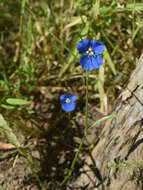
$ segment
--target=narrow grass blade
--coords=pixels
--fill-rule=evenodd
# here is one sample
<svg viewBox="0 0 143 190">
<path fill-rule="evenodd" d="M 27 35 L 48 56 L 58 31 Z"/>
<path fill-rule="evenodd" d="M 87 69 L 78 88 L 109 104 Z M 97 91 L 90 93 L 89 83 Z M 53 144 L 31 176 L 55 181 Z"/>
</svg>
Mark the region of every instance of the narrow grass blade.
<svg viewBox="0 0 143 190">
<path fill-rule="evenodd" d="M 26 0 L 22 0 L 21 3 L 21 9 L 20 22 L 19 32 L 21 33 L 22 31 L 22 27 L 24 14 L 25 10 Z"/>
<path fill-rule="evenodd" d="M 98 87 L 100 99 L 100 108 L 103 113 L 105 110 L 104 97 L 106 96 L 104 90 L 104 66 L 102 65 L 103 66 L 99 68 L 99 74 Z"/>
<path fill-rule="evenodd" d="M 101 32 L 105 39 L 111 47 L 112 48 L 114 49 L 114 45 L 111 41 L 107 35 L 104 31 L 105 30 L 101 30 Z"/>
<path fill-rule="evenodd" d="M 87 21 L 87 17 L 85 16 L 82 17 L 82 19 L 81 18 L 80 16 L 75 16 L 77 17 L 73 17 L 71 21 L 68 25 L 65 26 L 64 30 L 65 30 L 79 24 L 82 24 L 83 21 L 82 20 L 83 19 L 85 23 Z"/>
<path fill-rule="evenodd" d="M 104 15 L 110 12 L 110 13 L 113 12 L 120 12 L 131 11 L 135 8 L 137 10 L 143 10 L 143 3 L 135 3 L 135 6 L 134 3 L 131 4 L 127 4 L 126 7 L 114 7 L 114 8 L 110 6 L 110 7 L 105 6 L 107 7 L 102 7 L 99 9 L 100 15 Z"/>
<path fill-rule="evenodd" d="M 127 8 L 131 9 L 132 11 L 132 9 L 141 10 L 142 12 L 143 8 L 143 3 L 130 3 L 132 4 L 127 4 Z"/>
<path fill-rule="evenodd" d="M 109 53 L 107 49 L 107 47 L 104 52 L 104 57 L 107 62 L 107 63 L 111 69 L 114 75 L 116 75 L 116 70 L 111 58 Z"/>
<path fill-rule="evenodd" d="M 116 115 L 115 114 L 111 114 L 113 115 L 106 116 L 96 121 L 87 128 L 89 129 L 95 127 L 96 125 L 101 123 L 101 122 L 106 120 L 109 119 L 116 117 Z"/>
</svg>

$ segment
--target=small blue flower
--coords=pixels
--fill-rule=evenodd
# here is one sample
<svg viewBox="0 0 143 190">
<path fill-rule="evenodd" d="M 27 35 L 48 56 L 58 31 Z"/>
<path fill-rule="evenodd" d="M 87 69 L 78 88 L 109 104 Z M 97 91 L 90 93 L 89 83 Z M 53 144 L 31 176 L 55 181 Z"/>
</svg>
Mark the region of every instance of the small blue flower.
<svg viewBox="0 0 143 190">
<path fill-rule="evenodd" d="M 64 95 L 64 94 L 60 96 L 61 106 L 63 110 L 69 112 L 74 110 L 75 108 L 75 103 L 74 103 L 76 99 L 76 96 L 73 94 L 68 94 Z"/>
<path fill-rule="evenodd" d="M 83 69 L 86 70 L 91 70 L 99 68 L 102 64 L 102 58 L 98 55 L 101 54 L 104 52 L 105 47 L 101 41 L 95 41 L 97 40 L 88 41 L 87 39 L 83 39 L 78 42 L 76 47 L 79 53 L 80 54 L 82 55 L 80 59 L 80 63 Z"/>
</svg>

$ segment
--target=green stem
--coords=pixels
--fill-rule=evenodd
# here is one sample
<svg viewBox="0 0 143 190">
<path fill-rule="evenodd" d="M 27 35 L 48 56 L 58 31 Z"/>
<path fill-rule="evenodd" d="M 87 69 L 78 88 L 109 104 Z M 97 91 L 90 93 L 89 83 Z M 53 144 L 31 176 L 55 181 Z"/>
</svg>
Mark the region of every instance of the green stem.
<svg viewBox="0 0 143 190">
<path fill-rule="evenodd" d="M 90 71 L 86 70 L 86 93 L 85 106 L 85 134 L 87 134 L 88 126 L 88 84 L 89 72 Z"/>
<path fill-rule="evenodd" d="M 71 176 L 75 166 L 75 164 L 77 160 L 79 153 L 80 152 L 82 147 L 84 143 L 84 139 L 85 140 L 88 129 L 88 84 L 89 72 L 90 71 L 86 70 L 86 96 L 85 105 L 86 103 L 85 108 L 86 106 L 85 111 L 85 134 L 82 138 L 79 146 L 77 152 L 76 152 L 70 168 L 67 175 L 61 183 L 60 183 L 57 181 L 58 184 L 62 186 L 62 185 L 66 183 L 66 182 L 70 177 Z M 70 117 L 69 113 L 68 116 Z"/>
<path fill-rule="evenodd" d="M 71 112 L 68 112 L 68 117 L 70 123 L 71 117 Z"/>
<path fill-rule="evenodd" d="M 72 173 L 74 169 L 75 164 L 78 157 L 80 151 L 83 145 L 85 138 L 85 136 L 82 137 L 82 138 L 79 146 L 77 152 L 76 152 L 73 160 L 70 168 L 67 175 L 61 183 L 57 182 L 58 184 L 62 186 L 64 184 L 66 184 L 64 183 L 68 180 Z"/>
</svg>

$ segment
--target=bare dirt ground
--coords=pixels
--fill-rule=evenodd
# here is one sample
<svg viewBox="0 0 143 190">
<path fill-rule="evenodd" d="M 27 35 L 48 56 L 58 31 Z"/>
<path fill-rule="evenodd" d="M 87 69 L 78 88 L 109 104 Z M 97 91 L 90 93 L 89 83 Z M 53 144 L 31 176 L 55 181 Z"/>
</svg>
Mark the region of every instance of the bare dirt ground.
<svg viewBox="0 0 143 190">
<path fill-rule="evenodd" d="M 67 168 L 70 168 L 73 159 L 76 151 L 80 143 L 80 141 L 84 133 L 84 102 L 77 101 L 77 106 L 76 111 L 79 112 L 78 114 L 72 113 L 72 117 L 75 122 L 69 122 L 67 115 L 60 109 L 60 105 L 57 100 L 53 101 L 47 99 L 45 100 L 41 95 L 41 102 L 36 103 L 32 108 L 37 115 L 37 121 L 32 119 L 25 121 L 24 127 L 27 128 L 33 129 L 30 135 L 23 135 L 18 132 L 16 134 L 21 143 L 23 147 L 26 147 L 25 151 L 30 162 L 26 164 L 25 158 L 17 153 L 15 149 L 5 150 L 0 148 L 0 185 L 1 189 L 8 190 L 38 190 L 42 189 L 37 181 L 36 176 L 38 176 L 41 181 L 44 185 L 47 190 L 64 190 L 71 189 L 69 183 L 61 187 L 55 181 L 62 181 L 67 173 Z M 98 141 L 98 136 L 101 131 L 103 123 L 99 126 L 97 126 L 90 131 L 85 142 L 81 152 L 79 156 L 73 173 L 69 180 L 71 181 L 76 178 L 80 174 L 80 170 L 84 164 L 86 157 Z M 89 125 L 97 119 L 105 115 L 99 112 L 97 106 L 99 101 L 95 99 L 93 102 L 92 99 L 89 103 Z M 37 130 L 37 137 L 35 134 Z M 33 131 L 34 135 L 31 135 Z M 78 189 L 82 189 L 79 186 Z"/>
</svg>

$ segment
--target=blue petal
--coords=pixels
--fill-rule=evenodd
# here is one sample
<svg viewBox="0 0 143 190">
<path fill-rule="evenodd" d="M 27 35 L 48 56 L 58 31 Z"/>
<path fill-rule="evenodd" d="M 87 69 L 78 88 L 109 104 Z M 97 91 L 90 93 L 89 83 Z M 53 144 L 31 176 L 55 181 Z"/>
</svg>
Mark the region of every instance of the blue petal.
<svg viewBox="0 0 143 190">
<path fill-rule="evenodd" d="M 84 55 L 80 57 L 80 63 L 81 65 L 84 70 L 89 70 L 88 64 L 89 66 L 89 60 L 88 55 Z"/>
<path fill-rule="evenodd" d="M 67 95 L 62 94 L 60 97 L 60 101 L 63 103 L 65 103 L 65 102 L 68 97 L 71 101 L 72 102 L 74 102 L 76 100 L 76 96 L 73 94 L 65 94 Z"/>
<path fill-rule="evenodd" d="M 84 70 L 90 70 L 94 69 L 93 62 L 92 64 L 90 57 L 92 56 L 90 55 L 83 55 L 82 57 L 81 55 L 80 62 L 81 65 Z"/>
<path fill-rule="evenodd" d="M 104 51 L 105 47 L 101 41 L 92 40 L 91 43 L 92 50 L 97 54 L 102 54 Z"/>
<path fill-rule="evenodd" d="M 63 103 L 62 105 L 62 109 L 65 111 L 69 112 L 74 110 L 75 108 L 75 104 L 71 102 L 72 103 Z"/>
<path fill-rule="evenodd" d="M 63 103 L 64 103 L 66 99 L 66 95 L 62 94 L 60 97 L 60 101 Z"/>
<path fill-rule="evenodd" d="M 102 58 L 98 55 L 93 55 L 91 59 L 94 65 L 94 69 L 98 69 L 102 64 Z"/>
<path fill-rule="evenodd" d="M 68 98 L 72 101 L 70 102 L 74 102 L 76 100 L 76 96 L 73 94 L 69 94 L 65 95 L 68 96 L 65 98 Z"/>
<path fill-rule="evenodd" d="M 94 69 L 96 69 L 100 67 L 102 63 L 102 58 L 100 56 L 96 55 L 83 55 L 82 57 L 81 55 L 80 62 L 80 63 L 83 69 L 86 70 L 90 70 L 90 71 Z"/>
<path fill-rule="evenodd" d="M 83 54 L 84 53 L 88 50 L 90 46 L 90 42 L 86 39 L 83 39 L 78 42 L 76 47 L 79 53 L 79 54 Z"/>
</svg>

